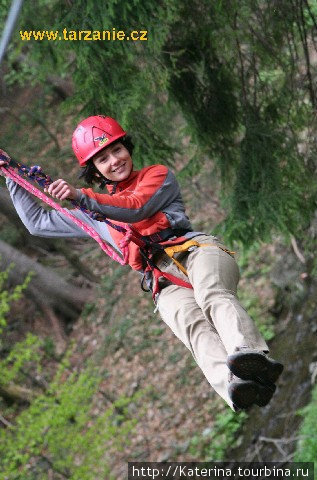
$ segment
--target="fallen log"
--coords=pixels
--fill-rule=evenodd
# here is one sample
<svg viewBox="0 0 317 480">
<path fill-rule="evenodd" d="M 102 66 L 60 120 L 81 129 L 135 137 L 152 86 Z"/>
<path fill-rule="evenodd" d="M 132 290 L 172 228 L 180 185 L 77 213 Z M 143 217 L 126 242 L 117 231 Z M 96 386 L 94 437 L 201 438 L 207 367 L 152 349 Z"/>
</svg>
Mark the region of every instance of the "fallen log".
<svg viewBox="0 0 317 480">
<path fill-rule="evenodd" d="M 33 272 L 32 278 L 26 290 L 26 294 L 30 296 L 37 305 L 42 308 L 43 302 L 49 307 L 62 314 L 64 318 L 72 320 L 76 318 L 86 303 L 93 301 L 93 294 L 92 290 L 75 286 L 64 279 L 53 270 L 40 264 L 34 260 L 8 244 L 0 240 L 0 266 L 2 270 L 6 269 L 12 262 L 15 267 L 11 269 L 9 275 L 9 284 L 14 285 L 21 284 L 28 273 Z"/>
</svg>

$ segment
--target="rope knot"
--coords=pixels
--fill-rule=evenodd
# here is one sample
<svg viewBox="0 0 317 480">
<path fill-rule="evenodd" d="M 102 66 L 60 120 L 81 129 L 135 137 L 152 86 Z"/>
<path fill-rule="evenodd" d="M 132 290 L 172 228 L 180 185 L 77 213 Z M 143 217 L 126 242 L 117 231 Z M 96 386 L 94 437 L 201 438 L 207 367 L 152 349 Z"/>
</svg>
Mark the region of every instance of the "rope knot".
<svg viewBox="0 0 317 480">
<path fill-rule="evenodd" d="M 122 249 L 126 248 L 129 244 L 131 240 L 132 234 L 132 230 L 127 230 L 126 234 L 124 236 L 120 241 L 119 243 L 119 247 Z"/>
</svg>

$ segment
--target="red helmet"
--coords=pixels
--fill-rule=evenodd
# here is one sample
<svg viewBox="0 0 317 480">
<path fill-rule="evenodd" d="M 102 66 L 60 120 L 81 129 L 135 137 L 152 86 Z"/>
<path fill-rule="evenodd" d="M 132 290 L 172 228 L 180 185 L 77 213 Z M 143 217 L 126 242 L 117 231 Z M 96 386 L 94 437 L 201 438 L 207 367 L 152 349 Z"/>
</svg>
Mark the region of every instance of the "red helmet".
<svg viewBox="0 0 317 480">
<path fill-rule="evenodd" d="M 85 166 L 86 162 L 101 150 L 125 135 L 126 133 L 117 121 L 110 117 L 99 115 L 95 116 L 90 116 L 79 123 L 72 136 L 72 148 L 79 162 L 80 166 Z"/>
</svg>

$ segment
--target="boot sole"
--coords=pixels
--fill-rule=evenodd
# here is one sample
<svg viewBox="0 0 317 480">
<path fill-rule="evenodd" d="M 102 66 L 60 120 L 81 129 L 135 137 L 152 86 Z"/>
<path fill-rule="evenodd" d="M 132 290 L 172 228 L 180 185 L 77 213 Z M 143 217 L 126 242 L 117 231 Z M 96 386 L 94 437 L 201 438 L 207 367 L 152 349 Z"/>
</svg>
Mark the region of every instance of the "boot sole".
<svg viewBox="0 0 317 480">
<path fill-rule="evenodd" d="M 273 391 L 267 387 L 253 381 L 245 381 L 242 383 L 234 383 L 229 386 L 229 395 L 235 407 L 239 409 L 247 409 L 254 404 L 260 407 L 265 407 L 270 401 L 275 391 L 276 387 L 277 386 L 273 385 L 274 388 Z"/>
<path fill-rule="evenodd" d="M 258 389 L 255 383 L 251 381 L 246 381 L 243 383 L 229 385 L 229 395 L 235 407 L 239 409 L 246 409 L 250 407 L 257 401 L 258 397 Z"/>
<path fill-rule="evenodd" d="M 272 387 L 282 372 L 284 368 L 282 364 L 278 362 L 270 360 L 262 354 L 256 353 L 245 353 L 239 352 L 239 353 L 229 356 L 227 362 L 228 367 L 234 375 L 244 380 L 250 380 L 257 381 L 269 387 L 274 391 Z"/>
<path fill-rule="evenodd" d="M 269 389 L 266 385 L 264 386 L 261 385 L 261 389 L 259 393 L 258 399 L 254 403 L 260 407 L 265 407 L 271 400 L 276 389 L 276 385 L 272 384 L 274 388 L 271 387 L 271 385 Z"/>
</svg>

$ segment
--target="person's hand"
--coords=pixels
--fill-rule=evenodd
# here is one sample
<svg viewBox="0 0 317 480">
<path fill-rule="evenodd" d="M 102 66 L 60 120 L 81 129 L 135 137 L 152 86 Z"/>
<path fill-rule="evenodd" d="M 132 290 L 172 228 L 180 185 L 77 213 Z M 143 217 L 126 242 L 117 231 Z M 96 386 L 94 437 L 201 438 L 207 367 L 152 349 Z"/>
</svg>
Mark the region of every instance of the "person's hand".
<svg viewBox="0 0 317 480">
<path fill-rule="evenodd" d="M 0 167 L 6 167 L 8 164 L 9 163 L 5 161 L 0 159 Z M 5 176 L 5 175 L 1 168 L 0 169 L 0 176 Z"/>
<path fill-rule="evenodd" d="M 7 154 L 4 150 L 0 149 L 0 161 L 5 163 L 9 163 L 11 159 L 11 158 L 8 153 Z M 1 164 L 2 166 L 2 163 Z"/>
<path fill-rule="evenodd" d="M 4 167 L 7 166 L 10 161 L 10 157 L 4 150 L 0 149 L 0 167 Z M 0 168 L 0 175 L 4 175 L 3 171 Z"/>
<path fill-rule="evenodd" d="M 69 184 L 69 183 L 62 179 L 58 179 L 50 184 L 44 191 L 50 194 L 53 198 L 57 198 L 59 200 L 69 199 L 76 200 L 77 196 L 77 192 L 76 188 Z"/>
</svg>

